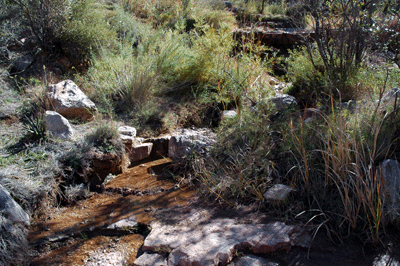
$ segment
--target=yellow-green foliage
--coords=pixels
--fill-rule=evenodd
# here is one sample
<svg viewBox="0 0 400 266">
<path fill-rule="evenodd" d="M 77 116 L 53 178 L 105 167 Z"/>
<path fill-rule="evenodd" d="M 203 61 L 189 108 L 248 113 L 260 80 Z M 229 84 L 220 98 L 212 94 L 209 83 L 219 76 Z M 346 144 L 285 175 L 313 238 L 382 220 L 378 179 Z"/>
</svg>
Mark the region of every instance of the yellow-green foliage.
<svg viewBox="0 0 400 266">
<path fill-rule="evenodd" d="M 132 49 L 129 45 L 118 53 L 103 51 L 100 58 L 92 60 L 94 63 L 91 69 L 89 69 L 88 75 L 92 89 L 91 95 L 94 99 L 100 102 L 106 103 L 109 98 L 117 97 L 118 104 L 125 104 L 129 106 L 136 103 L 144 103 L 150 95 L 156 82 L 157 76 L 155 72 L 155 58 L 150 56 L 142 57 L 134 57 Z"/>
<path fill-rule="evenodd" d="M 192 81 L 200 83 L 211 83 L 212 85 L 216 85 L 219 77 L 224 74 L 222 72 L 229 59 L 229 53 L 233 47 L 232 36 L 229 32 L 222 30 L 217 30 L 206 25 L 204 25 L 199 33 L 197 32 L 192 35 L 191 41 L 194 45 L 190 48 L 191 56 L 188 58 L 190 63 L 186 65 L 177 72 L 181 75 L 180 79 Z"/>
<path fill-rule="evenodd" d="M 232 30 L 236 27 L 237 23 L 235 17 L 230 13 L 223 10 L 216 9 L 202 8 L 196 5 L 195 10 L 191 15 L 190 18 L 195 20 L 198 25 L 205 24 L 210 26 L 215 29 Z"/>
<path fill-rule="evenodd" d="M 133 13 L 137 17 L 146 19 L 150 22 L 156 27 L 175 28 L 176 25 L 181 25 L 187 16 L 190 11 L 190 0 L 181 0 L 177 1 L 173 0 L 158 1 L 142 0 L 124 0 L 123 3 L 125 9 Z"/>
<path fill-rule="evenodd" d="M 93 97 L 98 99 L 108 95 L 118 94 L 125 101 L 133 103 L 148 99 L 155 87 L 161 88 L 166 87 L 172 88 L 181 87 L 182 83 L 198 89 L 217 86 L 222 82 L 226 82 L 226 70 L 232 67 L 230 55 L 234 44 L 231 33 L 227 28 L 215 29 L 206 25 L 202 25 L 189 34 L 170 31 L 156 30 L 150 30 L 145 33 L 138 34 L 140 39 L 136 47 L 132 47 L 133 38 L 129 42 L 125 42 L 117 52 L 103 49 L 100 56 L 93 59 L 93 65 L 88 74 L 92 87 L 95 88 Z"/>
<path fill-rule="evenodd" d="M 93 0 L 86 1 L 78 1 L 72 5 L 67 20 L 62 29 L 62 39 L 69 43 L 69 48 L 75 52 L 85 55 L 92 51 L 97 52 L 102 47 L 111 47 L 116 45 L 116 33 L 108 22 L 108 15 L 107 17 L 108 10 L 105 5 Z"/>
<path fill-rule="evenodd" d="M 325 74 L 322 60 L 315 49 L 311 50 L 310 53 L 304 48 L 296 50 L 292 50 L 288 58 L 287 57 L 288 70 L 287 77 L 294 85 L 286 92 L 292 95 L 305 106 L 314 106 L 321 98 L 325 98 L 329 93 L 327 89 L 329 84 L 327 76 Z"/>
</svg>

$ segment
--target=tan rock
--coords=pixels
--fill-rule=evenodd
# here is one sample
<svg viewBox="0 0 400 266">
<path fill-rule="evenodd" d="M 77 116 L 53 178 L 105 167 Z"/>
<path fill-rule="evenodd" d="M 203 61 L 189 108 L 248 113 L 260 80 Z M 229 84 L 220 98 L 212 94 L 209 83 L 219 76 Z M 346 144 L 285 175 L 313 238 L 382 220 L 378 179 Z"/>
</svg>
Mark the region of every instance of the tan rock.
<svg viewBox="0 0 400 266">
<path fill-rule="evenodd" d="M 149 253 L 145 252 L 145 253 L 141 255 L 138 259 L 136 259 L 133 265 L 136 266 L 167 266 L 168 264 L 167 259 L 163 255 L 155 253 Z"/>
<path fill-rule="evenodd" d="M 95 105 L 79 88 L 72 80 L 66 80 L 56 84 L 50 85 L 46 89 L 49 102 L 49 108 L 57 112 L 68 119 L 92 120 L 97 110 Z"/>
<path fill-rule="evenodd" d="M 237 251 L 250 248 L 255 253 L 261 253 L 265 254 L 290 248 L 301 231 L 300 226 L 285 225 L 284 223 L 278 222 L 267 224 L 239 224 L 233 219 L 214 219 L 201 223 L 197 217 L 189 217 L 184 221 L 177 224 L 163 224 L 158 221 L 151 223 L 152 230 L 145 240 L 143 247 L 143 251 L 152 251 L 163 250 L 168 251 L 169 255 L 168 260 L 168 265 L 227 265 L 234 257 Z"/>
<path fill-rule="evenodd" d="M 146 158 L 150 156 L 152 150 L 153 144 L 151 143 L 141 143 L 143 144 L 134 145 L 130 148 L 128 150 L 129 160 L 130 158 L 131 163 L 134 162 L 139 161 Z"/>
</svg>

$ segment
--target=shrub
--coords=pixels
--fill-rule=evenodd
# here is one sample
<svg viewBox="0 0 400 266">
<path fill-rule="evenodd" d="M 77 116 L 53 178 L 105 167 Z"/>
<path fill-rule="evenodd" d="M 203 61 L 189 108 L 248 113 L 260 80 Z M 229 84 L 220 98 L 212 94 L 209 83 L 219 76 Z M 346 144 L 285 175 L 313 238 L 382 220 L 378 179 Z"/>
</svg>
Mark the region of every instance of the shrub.
<svg viewBox="0 0 400 266">
<path fill-rule="evenodd" d="M 305 9 L 309 10 L 314 20 L 315 39 L 318 47 L 318 52 L 323 62 L 324 70 L 333 85 L 332 89 L 340 88 L 342 84 L 345 84 L 352 75 L 357 71 L 360 66 L 366 51 L 368 50 L 368 41 L 371 37 L 371 31 L 369 30 L 374 22 L 372 18 L 376 13 L 376 1 L 365 2 L 361 1 L 345 0 L 347 1 L 333 1 L 328 4 L 323 1 L 304 1 Z"/>
<path fill-rule="evenodd" d="M 124 0 L 123 4 L 126 10 L 128 10 L 134 14 L 138 17 L 148 19 L 153 25 L 156 28 L 160 27 L 165 28 L 171 28 L 173 29 L 181 27 L 185 24 L 185 20 L 190 12 L 191 0 L 184 0 L 174 1 L 170 0 L 164 1 L 152 1 L 152 2 L 140 0 Z"/>
<path fill-rule="evenodd" d="M 11 2 L 17 5 L 22 9 L 22 13 L 24 17 L 24 23 L 30 28 L 42 48 L 47 51 L 52 51 L 54 45 L 57 41 L 58 35 L 65 21 L 71 2 L 69 1 L 57 0 L 53 1 L 45 0 L 12 0 Z"/>
<path fill-rule="evenodd" d="M 108 11 L 105 5 L 94 0 L 87 1 L 80 1 L 74 2 L 69 9 L 68 17 L 60 30 L 61 39 L 62 39 L 65 52 L 72 57 L 78 57 L 80 56 L 84 58 L 90 55 L 91 52 L 95 54 L 99 52 L 100 48 L 105 47 L 112 48 L 116 43 L 116 39 L 117 35 L 115 30 L 111 26 L 109 22 Z"/>
<path fill-rule="evenodd" d="M 306 48 L 296 50 L 292 50 L 287 60 L 288 68 L 287 78 L 292 82 L 292 86 L 288 89 L 287 93 L 295 97 L 299 102 L 302 107 L 314 107 L 317 103 L 321 101 L 325 104 L 330 95 L 330 84 L 323 67 L 323 62 L 314 49 L 308 52 Z M 314 53 L 311 58 L 310 53 Z"/>
<path fill-rule="evenodd" d="M 210 157 L 205 158 L 197 157 L 193 158 L 194 173 L 191 173 L 195 179 L 200 180 L 203 186 L 198 186 L 204 194 L 223 201 L 231 205 L 239 204 L 243 203 L 247 204 L 262 201 L 264 191 L 274 182 L 278 174 L 273 153 L 279 139 L 273 130 L 266 115 L 268 112 L 269 107 L 260 105 L 256 114 L 250 110 L 243 109 L 242 116 L 227 121 L 222 124 L 218 132 L 218 139 Z"/>
<path fill-rule="evenodd" d="M 198 95 L 199 91 L 209 88 L 214 88 L 226 80 L 227 75 L 224 71 L 230 67 L 230 61 L 229 54 L 232 50 L 233 44 L 230 31 L 225 27 L 218 30 L 207 26 L 200 26 L 197 31 L 190 34 L 181 34 L 169 31 L 151 31 L 141 36 L 137 47 L 133 47 L 129 44 L 122 46 L 118 53 L 103 50 L 100 56 L 93 60 L 93 66 L 88 73 L 90 86 L 94 88 L 92 97 L 100 101 L 105 98 L 121 106 L 134 106 L 148 100 L 158 86 L 158 92 L 173 91 L 188 95 L 192 93 Z"/>
</svg>

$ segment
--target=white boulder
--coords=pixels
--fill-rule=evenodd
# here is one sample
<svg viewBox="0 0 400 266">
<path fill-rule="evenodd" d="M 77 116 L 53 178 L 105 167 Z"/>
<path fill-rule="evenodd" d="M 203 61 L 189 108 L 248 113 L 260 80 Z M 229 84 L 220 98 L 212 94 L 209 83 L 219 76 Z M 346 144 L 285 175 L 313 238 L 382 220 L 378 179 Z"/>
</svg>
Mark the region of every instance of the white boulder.
<svg viewBox="0 0 400 266">
<path fill-rule="evenodd" d="M 52 110 L 56 111 L 68 119 L 78 119 L 85 120 L 89 121 L 94 119 L 94 114 L 96 113 L 97 109 L 95 105 L 79 88 L 73 81 L 69 80 L 65 80 L 56 84 L 50 85 L 46 89 L 50 107 Z"/>
<path fill-rule="evenodd" d="M 188 155 L 193 152 L 203 154 L 207 153 L 211 146 L 215 145 L 216 138 L 216 134 L 208 129 L 195 130 L 187 129 L 182 129 L 171 136 L 169 143 L 168 150 L 168 156 L 173 159 L 178 159 Z"/>
<path fill-rule="evenodd" d="M 67 140 L 73 140 L 74 138 L 74 131 L 68 120 L 64 117 L 58 113 L 54 111 L 46 111 L 44 118 L 45 120 L 47 132 L 48 131 L 52 137 L 57 138 L 61 138 Z"/>
</svg>

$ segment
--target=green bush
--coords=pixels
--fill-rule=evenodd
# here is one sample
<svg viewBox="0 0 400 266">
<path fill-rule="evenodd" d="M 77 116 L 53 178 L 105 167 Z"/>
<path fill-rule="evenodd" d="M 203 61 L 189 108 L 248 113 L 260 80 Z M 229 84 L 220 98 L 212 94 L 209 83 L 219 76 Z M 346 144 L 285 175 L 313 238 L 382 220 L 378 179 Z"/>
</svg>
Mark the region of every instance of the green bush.
<svg viewBox="0 0 400 266">
<path fill-rule="evenodd" d="M 89 0 L 87 1 L 78 1 L 71 5 L 66 21 L 62 25 L 62 27 L 59 32 L 61 38 L 64 43 L 63 45 L 67 54 L 78 57 L 80 56 L 87 57 L 92 52 L 96 54 L 103 47 L 112 48 L 116 43 L 117 35 L 115 30 L 110 26 L 108 14 L 109 12 L 105 5 L 94 0 Z"/>
<path fill-rule="evenodd" d="M 384 203 L 384 186 L 376 169 L 384 159 L 398 156 L 399 121 L 399 104 L 393 101 L 386 106 L 383 102 L 378 106 L 374 97 L 368 101 L 359 101 L 355 113 L 337 108 L 338 104 L 332 97 L 327 103 L 328 110 L 322 112 L 316 110 L 314 118 L 305 121 L 300 117 L 282 116 L 272 122 L 268 117 L 269 107 L 259 104 L 256 111 L 242 110 L 242 115 L 232 120 L 225 121 L 220 125 L 219 138 L 210 157 L 193 159 L 190 177 L 200 181 L 203 186 L 199 186 L 207 196 L 233 204 L 256 202 L 270 211 L 277 211 L 269 205 L 261 205 L 266 189 L 277 183 L 284 183 L 297 189 L 296 199 L 292 198 L 290 209 L 284 214 L 306 221 L 316 223 L 335 233 L 330 236 L 333 240 L 342 239 L 349 234 L 357 234 L 377 244 L 384 230 L 393 222 L 397 222 L 399 218 L 398 214 L 394 214 Z M 375 73 L 375 87 L 371 87 L 371 93 L 375 95 L 383 95 L 385 84 L 392 79 L 397 80 L 396 75 L 388 79 Z M 382 83 L 381 91 L 376 91 Z M 279 209 L 277 215 L 283 215 Z"/>
<path fill-rule="evenodd" d="M 268 187 L 271 186 L 278 176 L 274 155 L 275 150 L 278 138 L 266 115 L 270 107 L 259 105 L 257 113 L 255 113 L 249 109 L 243 109 L 241 116 L 223 122 L 218 131 L 218 139 L 210 157 L 204 158 L 195 158 L 193 162 L 195 172 L 194 177 L 201 181 L 203 186 L 197 186 L 207 195 L 233 205 L 242 203 L 248 204 L 263 200 L 263 194 Z"/>
<path fill-rule="evenodd" d="M 135 48 L 128 43 L 121 47 L 118 52 L 103 50 L 101 54 L 93 60 L 93 66 L 88 70 L 89 83 L 93 90 L 93 98 L 103 102 L 104 97 L 116 103 L 120 102 L 128 106 L 133 106 L 150 99 L 150 95 L 158 88 L 157 92 L 168 91 L 179 91 L 188 95 L 207 88 L 218 86 L 227 75 L 224 71 L 229 68 L 231 60 L 229 56 L 233 46 L 231 34 L 226 28 L 217 30 L 203 25 L 199 31 L 189 34 L 181 34 L 170 31 L 150 31 L 146 34 L 141 35 L 140 41 Z"/>
<path fill-rule="evenodd" d="M 152 23 L 155 28 L 169 28 L 173 29 L 185 27 L 186 18 L 190 12 L 191 0 L 185 0 L 175 1 L 171 0 L 163 1 L 152 1 L 152 2 L 140 0 L 124 0 L 123 3 L 125 9 L 133 13 L 137 17 L 141 18 L 145 18 Z"/>
<path fill-rule="evenodd" d="M 298 101 L 302 107 L 314 107 L 317 103 L 321 101 L 325 104 L 330 95 L 330 85 L 329 80 L 324 71 L 323 62 L 315 50 L 310 50 L 314 57 L 311 57 L 305 48 L 297 50 L 292 50 L 287 60 L 288 70 L 287 76 L 292 85 L 287 91 L 288 94 L 294 96 Z"/>
</svg>

